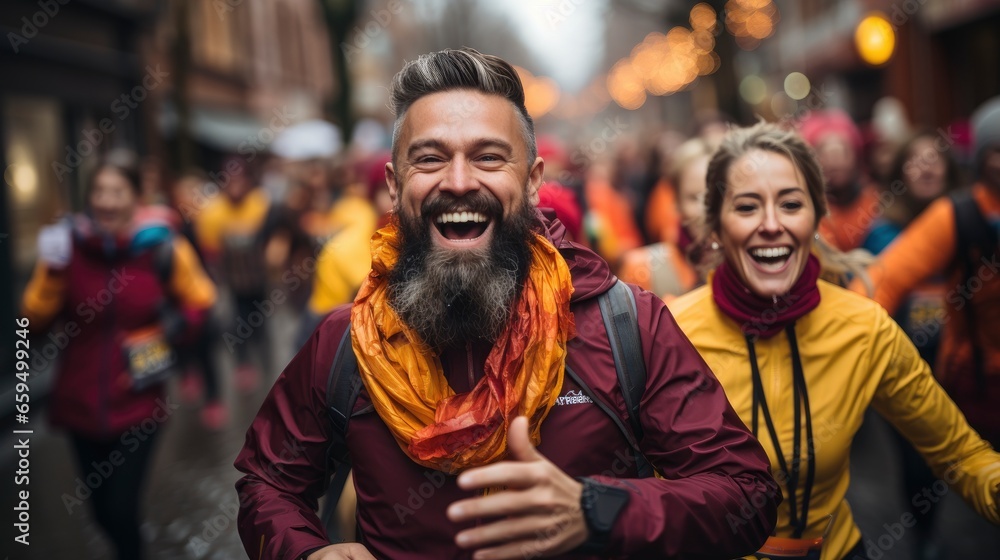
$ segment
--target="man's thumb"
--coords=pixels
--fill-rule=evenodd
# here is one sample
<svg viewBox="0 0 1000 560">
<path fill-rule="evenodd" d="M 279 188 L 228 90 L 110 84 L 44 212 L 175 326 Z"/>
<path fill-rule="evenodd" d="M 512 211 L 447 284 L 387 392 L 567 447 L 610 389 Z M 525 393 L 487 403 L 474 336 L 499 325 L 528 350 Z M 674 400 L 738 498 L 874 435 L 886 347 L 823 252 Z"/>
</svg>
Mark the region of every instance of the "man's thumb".
<svg viewBox="0 0 1000 560">
<path fill-rule="evenodd" d="M 507 441 L 511 459 L 519 461 L 533 461 L 542 458 L 541 454 L 536 450 L 529 437 L 529 423 L 527 418 L 523 416 L 519 416 L 512 421 L 508 430 Z"/>
</svg>

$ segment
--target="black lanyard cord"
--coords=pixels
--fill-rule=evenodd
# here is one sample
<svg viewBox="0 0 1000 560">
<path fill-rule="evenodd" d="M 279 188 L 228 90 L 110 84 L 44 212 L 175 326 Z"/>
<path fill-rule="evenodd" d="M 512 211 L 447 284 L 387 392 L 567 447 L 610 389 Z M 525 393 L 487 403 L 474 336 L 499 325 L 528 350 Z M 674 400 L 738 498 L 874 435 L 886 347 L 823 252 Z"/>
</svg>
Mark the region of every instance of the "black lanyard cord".
<svg viewBox="0 0 1000 560">
<path fill-rule="evenodd" d="M 815 452 L 812 431 L 811 413 L 801 360 L 799 355 L 793 323 L 786 328 L 792 355 L 794 414 L 793 457 L 790 468 L 781 447 L 765 396 L 755 350 L 754 339 L 750 336 L 745 337 L 750 360 L 753 386 L 752 431 L 756 438 L 758 434 L 758 407 L 763 415 L 770 438 L 775 448 L 777 458 L 789 496 L 790 521 L 793 528 L 793 538 L 801 538 L 807 526 L 808 513 L 815 473 Z M 801 433 L 802 423 L 801 412 L 805 408 L 806 442 L 806 460 L 807 464 L 805 486 L 803 490 L 802 515 L 798 515 L 797 493 L 801 466 Z"/>
<path fill-rule="evenodd" d="M 795 532 L 795 538 L 800 538 L 807 527 L 807 519 L 815 476 L 815 450 L 811 416 L 811 409 L 809 401 L 808 392 L 793 323 L 786 327 L 786 334 L 788 338 L 791 352 L 794 380 L 798 387 L 797 396 L 801 394 L 805 412 L 806 441 L 807 453 L 806 458 L 807 464 L 805 485 L 803 490 L 802 513 Z M 797 421 L 795 428 L 797 435 L 800 427 Z M 797 450 L 795 456 L 797 463 L 799 456 Z M 800 405 L 796 401 L 796 411 Z"/>
<path fill-rule="evenodd" d="M 753 411 L 755 417 L 759 407 L 764 418 L 766 427 L 776 451 L 776 457 L 778 461 L 780 470 L 785 479 L 785 485 L 791 498 L 789 501 L 790 517 L 793 524 L 797 522 L 797 510 L 796 495 L 798 479 L 798 460 L 793 463 L 793 469 L 790 473 L 769 409 L 764 393 L 753 340 L 750 336 L 746 337 L 750 360 L 753 383 Z M 752 428 L 754 436 L 759 439 L 756 418 Z M 795 420 L 798 426 L 799 413 L 796 409 Z M 798 432 L 795 436 L 795 445 L 798 445 Z"/>
</svg>

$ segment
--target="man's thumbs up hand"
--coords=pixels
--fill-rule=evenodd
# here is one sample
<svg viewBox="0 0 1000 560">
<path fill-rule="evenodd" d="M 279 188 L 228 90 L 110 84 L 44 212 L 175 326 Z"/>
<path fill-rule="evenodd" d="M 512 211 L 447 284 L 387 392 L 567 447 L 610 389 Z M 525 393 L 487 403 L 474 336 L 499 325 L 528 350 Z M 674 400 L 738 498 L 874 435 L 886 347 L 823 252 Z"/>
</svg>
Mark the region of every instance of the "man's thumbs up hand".
<svg viewBox="0 0 1000 560">
<path fill-rule="evenodd" d="M 553 556 L 569 552 L 587 539 L 587 528 L 580 505 L 582 485 L 545 458 L 531 443 L 527 417 L 518 417 L 512 421 L 508 430 L 508 460 L 464 472 L 458 478 L 458 485 L 467 491 L 502 487 L 506 490 L 456 502 L 449 507 L 447 515 L 453 522 L 465 522 L 477 519 L 500 519 L 491 523 L 462 531 L 456 535 L 456 544 L 463 548 L 476 550 L 474 558 L 478 560 Z"/>
</svg>

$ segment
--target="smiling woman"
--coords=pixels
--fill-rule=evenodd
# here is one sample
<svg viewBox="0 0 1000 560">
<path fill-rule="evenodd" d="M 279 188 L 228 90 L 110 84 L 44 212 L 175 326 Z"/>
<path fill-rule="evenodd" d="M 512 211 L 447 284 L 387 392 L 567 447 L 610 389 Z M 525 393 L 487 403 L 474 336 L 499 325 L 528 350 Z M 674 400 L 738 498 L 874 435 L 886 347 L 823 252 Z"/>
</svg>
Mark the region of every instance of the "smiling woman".
<svg viewBox="0 0 1000 560">
<path fill-rule="evenodd" d="M 845 500 L 851 443 L 869 405 L 880 411 L 921 453 L 938 476 L 954 482 L 952 487 L 983 516 L 997 524 L 1000 520 L 995 492 L 1000 480 L 1000 456 L 970 428 L 965 418 L 939 385 L 909 339 L 878 304 L 820 279 L 820 260 L 813 253 L 818 223 L 826 211 L 823 176 L 813 154 L 798 135 L 764 123 L 731 132 L 708 164 L 705 239 L 721 250 L 721 261 L 708 284 L 670 303 L 676 321 L 720 380 L 734 409 L 763 444 L 784 497 L 778 512 L 778 528 L 757 555 L 788 558 L 788 549 L 799 549 L 795 558 L 815 560 L 865 559 L 861 536 Z M 814 435 L 813 426 L 838 426 L 837 430 Z"/>
</svg>

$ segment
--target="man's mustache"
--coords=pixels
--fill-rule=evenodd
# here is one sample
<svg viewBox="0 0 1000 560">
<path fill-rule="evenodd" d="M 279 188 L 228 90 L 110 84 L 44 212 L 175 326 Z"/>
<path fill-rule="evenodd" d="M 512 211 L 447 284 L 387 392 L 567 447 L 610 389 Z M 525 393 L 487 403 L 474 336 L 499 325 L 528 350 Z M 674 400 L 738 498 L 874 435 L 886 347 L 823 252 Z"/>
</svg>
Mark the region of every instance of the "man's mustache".
<svg viewBox="0 0 1000 560">
<path fill-rule="evenodd" d="M 490 218 L 497 219 L 503 217 L 503 206 L 497 198 L 487 191 L 478 190 L 459 197 L 450 193 L 441 193 L 431 198 L 426 199 L 421 206 L 421 214 L 425 219 L 445 213 L 459 211 L 465 211 L 482 213 Z"/>
</svg>

